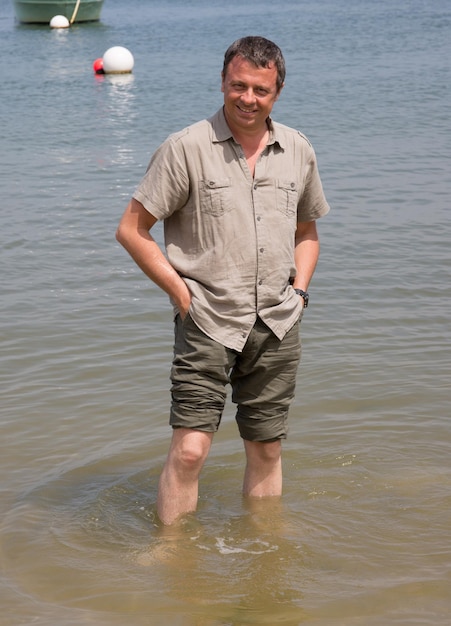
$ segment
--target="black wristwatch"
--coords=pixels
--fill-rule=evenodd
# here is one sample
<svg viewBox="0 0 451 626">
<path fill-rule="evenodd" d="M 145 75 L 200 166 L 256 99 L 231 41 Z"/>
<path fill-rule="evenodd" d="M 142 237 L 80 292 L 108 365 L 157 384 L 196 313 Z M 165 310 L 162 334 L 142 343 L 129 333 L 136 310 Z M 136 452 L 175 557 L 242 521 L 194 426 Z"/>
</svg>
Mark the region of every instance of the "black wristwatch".
<svg viewBox="0 0 451 626">
<path fill-rule="evenodd" d="M 296 288 L 294 290 L 297 294 L 303 298 L 304 302 L 304 308 L 307 308 L 308 306 L 309 300 L 309 296 L 308 292 L 306 292 L 300 289 Z"/>
</svg>

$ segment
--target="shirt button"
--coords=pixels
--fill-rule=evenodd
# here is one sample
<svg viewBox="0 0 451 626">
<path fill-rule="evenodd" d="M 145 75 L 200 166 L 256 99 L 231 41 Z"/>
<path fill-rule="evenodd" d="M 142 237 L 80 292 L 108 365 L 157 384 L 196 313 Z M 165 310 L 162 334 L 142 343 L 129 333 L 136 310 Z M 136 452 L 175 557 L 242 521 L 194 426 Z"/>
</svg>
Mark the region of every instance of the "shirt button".
<svg viewBox="0 0 451 626">
<path fill-rule="evenodd" d="M 263 280 L 259 280 L 258 285 L 262 285 L 263 284 Z"/>
<path fill-rule="evenodd" d="M 258 186 L 257 184 L 254 184 L 254 190 L 256 190 Z"/>
<path fill-rule="evenodd" d="M 261 221 L 261 217 L 259 215 L 257 218 L 257 221 Z"/>
<path fill-rule="evenodd" d="M 260 252 L 263 253 L 264 252 L 264 248 L 260 248 Z"/>
</svg>

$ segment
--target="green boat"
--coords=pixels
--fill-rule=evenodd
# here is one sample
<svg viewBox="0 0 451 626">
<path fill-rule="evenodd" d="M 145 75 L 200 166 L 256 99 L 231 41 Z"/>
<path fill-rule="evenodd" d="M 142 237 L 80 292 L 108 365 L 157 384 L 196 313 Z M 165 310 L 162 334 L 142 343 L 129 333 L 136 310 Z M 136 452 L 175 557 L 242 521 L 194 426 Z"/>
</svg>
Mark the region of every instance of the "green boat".
<svg viewBox="0 0 451 626">
<path fill-rule="evenodd" d="M 103 2 L 105 0 L 14 0 L 15 13 L 18 20 L 22 23 L 44 23 L 49 24 L 52 18 L 57 15 L 64 15 L 69 21 L 72 20 L 76 23 L 80 22 L 99 21 Z"/>
</svg>

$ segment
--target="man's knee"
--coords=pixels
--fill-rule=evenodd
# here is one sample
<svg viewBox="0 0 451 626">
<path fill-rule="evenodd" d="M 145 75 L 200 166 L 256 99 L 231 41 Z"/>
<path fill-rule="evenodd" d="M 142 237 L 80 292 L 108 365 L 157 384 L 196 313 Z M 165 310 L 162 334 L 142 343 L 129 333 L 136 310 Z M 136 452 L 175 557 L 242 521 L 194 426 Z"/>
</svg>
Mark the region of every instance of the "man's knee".
<svg viewBox="0 0 451 626">
<path fill-rule="evenodd" d="M 248 460 L 251 462 L 266 464 L 273 464 L 279 462 L 281 455 L 281 440 L 275 440 L 277 441 L 263 442 L 245 441 L 245 448 Z"/>
<path fill-rule="evenodd" d="M 173 440 L 171 448 L 171 456 L 174 463 L 180 470 L 185 472 L 200 471 L 205 461 L 209 451 L 213 434 L 206 432 L 180 428 L 175 428 L 173 432 Z"/>
</svg>

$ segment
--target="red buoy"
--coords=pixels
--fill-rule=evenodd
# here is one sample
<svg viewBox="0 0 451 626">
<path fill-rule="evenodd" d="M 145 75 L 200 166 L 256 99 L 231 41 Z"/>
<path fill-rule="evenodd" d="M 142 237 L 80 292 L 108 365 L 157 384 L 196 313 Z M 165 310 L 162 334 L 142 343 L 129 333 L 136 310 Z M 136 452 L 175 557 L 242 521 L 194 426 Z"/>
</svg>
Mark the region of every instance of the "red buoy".
<svg viewBox="0 0 451 626">
<path fill-rule="evenodd" d="M 93 64 L 93 69 L 96 74 L 102 74 L 104 73 L 103 66 L 103 58 L 99 58 L 95 60 Z"/>
</svg>

